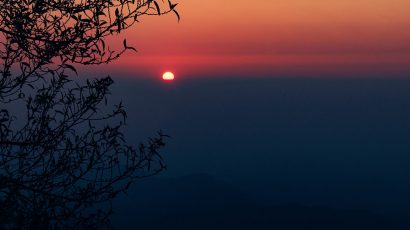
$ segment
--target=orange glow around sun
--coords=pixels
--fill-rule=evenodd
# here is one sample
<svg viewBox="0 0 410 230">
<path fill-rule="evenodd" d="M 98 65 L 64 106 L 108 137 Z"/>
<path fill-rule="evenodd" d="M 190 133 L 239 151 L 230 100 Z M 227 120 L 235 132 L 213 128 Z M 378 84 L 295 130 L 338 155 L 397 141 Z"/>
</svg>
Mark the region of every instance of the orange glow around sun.
<svg viewBox="0 0 410 230">
<path fill-rule="evenodd" d="M 163 80 L 167 81 L 171 81 L 174 80 L 175 77 L 173 73 L 171 72 L 165 72 L 162 77 L 163 79 Z"/>
<path fill-rule="evenodd" d="M 178 10 L 181 15 L 180 24 L 173 14 L 156 17 L 147 17 L 144 22 L 127 31 L 126 37 L 130 44 L 138 47 L 140 53 L 129 52 L 108 69 L 135 76 L 160 77 L 157 71 L 171 69 L 178 72 L 178 79 L 205 76 L 224 76 L 247 77 L 256 75 L 273 77 L 300 76 L 348 77 L 357 76 L 410 76 L 410 16 L 408 12 L 410 8 L 410 0 L 317 0 L 313 1 L 301 0 L 263 0 L 249 6 L 249 0 L 210 0 L 204 1 L 174 0 L 179 3 Z M 122 47 L 121 39 L 113 38 L 112 46 Z"/>
</svg>

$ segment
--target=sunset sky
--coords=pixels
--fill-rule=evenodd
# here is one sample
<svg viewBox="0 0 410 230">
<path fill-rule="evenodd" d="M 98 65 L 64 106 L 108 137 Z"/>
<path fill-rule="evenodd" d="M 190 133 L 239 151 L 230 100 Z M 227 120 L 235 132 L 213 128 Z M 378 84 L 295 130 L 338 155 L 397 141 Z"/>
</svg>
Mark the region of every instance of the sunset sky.
<svg viewBox="0 0 410 230">
<path fill-rule="evenodd" d="M 123 34 L 110 38 L 108 44 L 120 50 L 123 46 L 123 39 L 127 37 L 127 44 L 136 48 L 138 53 L 128 52 L 121 58 L 107 65 L 90 66 L 80 76 L 93 77 L 112 76 L 114 81 L 108 103 L 123 102 L 128 116 L 124 133 L 129 143 L 136 146 L 159 129 L 171 137 L 162 151 L 168 169 L 163 174 L 139 182 L 117 206 L 114 222 L 119 229 L 250 229 L 317 229 L 381 230 L 409 229 L 410 203 L 410 99 L 410 0 L 172 0 L 177 3 L 181 21 L 173 14 L 140 18 L 140 23 Z M 161 77 L 167 71 L 175 73 L 175 80 L 163 81 Z"/>
<path fill-rule="evenodd" d="M 50 224 L 70 224 L 94 224 L 94 217 L 82 218 L 95 209 L 113 208 L 112 223 L 118 229 L 181 230 L 273 229 L 288 230 L 314 229 L 319 230 L 410 230 L 410 0 L 170 0 L 177 5 L 181 21 L 175 14 L 155 15 L 159 7 L 162 12 L 170 7 L 167 0 L 142 1 L 117 1 L 118 6 L 99 0 L 73 0 L 21 1 L 23 7 L 13 4 L 19 1 L 0 1 L 0 40 L 7 41 L 0 48 L 0 127 L 0 181 L 7 181 L 6 186 L 0 185 L 0 227 L 39 226 Z M 139 22 L 129 28 L 120 22 L 135 19 L 126 16 L 136 8 L 153 15 L 137 17 Z M 118 60 L 116 55 L 128 47 L 134 47 L 138 52 L 128 50 Z M 111 201 L 112 195 L 119 188 L 118 199 Z M 75 218 L 67 215 L 75 205 Z M 21 217 L 27 218 L 26 225 L 19 223 Z M 63 183 L 61 175 L 68 175 L 68 181 Z M 97 3 L 110 4 L 102 9 Z M 128 191 L 128 179 L 134 182 Z M 37 183 L 39 179 L 45 178 L 45 183 Z"/>
<path fill-rule="evenodd" d="M 209 0 L 205 1 L 195 0 L 181 0 L 178 9 L 182 18 L 180 24 L 174 15 L 148 17 L 141 19 L 141 23 L 127 32 L 126 36 L 129 43 L 138 48 L 139 53 L 129 53 L 120 60 L 110 65 L 110 70 L 123 72 L 133 75 L 155 77 L 167 70 L 173 71 L 180 77 L 192 78 L 200 76 L 267 76 L 271 77 L 302 76 L 351 77 L 392 76 L 407 76 L 410 72 L 410 1 L 406 0 L 317 0 L 313 1 L 301 0 L 261 0 L 255 3 L 243 0 Z M 122 38 L 115 38 L 112 44 L 122 45 Z"/>
</svg>

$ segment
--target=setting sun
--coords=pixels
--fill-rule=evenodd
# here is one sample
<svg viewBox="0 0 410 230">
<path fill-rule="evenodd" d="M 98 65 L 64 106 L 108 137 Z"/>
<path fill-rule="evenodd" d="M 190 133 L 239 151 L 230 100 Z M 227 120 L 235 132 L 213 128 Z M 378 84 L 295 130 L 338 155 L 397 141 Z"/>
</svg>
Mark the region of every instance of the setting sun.
<svg viewBox="0 0 410 230">
<path fill-rule="evenodd" d="M 171 72 L 165 72 L 162 77 L 164 79 L 162 80 L 170 81 L 174 80 L 175 77 L 173 73 Z"/>
</svg>

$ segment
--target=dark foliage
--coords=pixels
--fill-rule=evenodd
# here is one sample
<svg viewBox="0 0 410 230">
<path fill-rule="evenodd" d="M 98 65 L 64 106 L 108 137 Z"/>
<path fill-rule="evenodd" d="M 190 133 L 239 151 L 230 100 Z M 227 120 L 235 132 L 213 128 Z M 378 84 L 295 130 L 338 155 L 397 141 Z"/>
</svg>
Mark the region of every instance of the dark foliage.
<svg viewBox="0 0 410 230">
<path fill-rule="evenodd" d="M 108 36 L 120 33 L 135 24 L 141 16 L 158 15 L 173 12 L 179 17 L 175 9 L 176 4 L 169 2 L 165 4 L 150 0 L 5 0 L 0 2 L 0 196 L 0 229 L 85 229 L 96 228 L 109 224 L 110 206 L 112 199 L 124 191 L 137 179 L 157 174 L 165 168 L 159 150 L 164 144 L 165 135 L 161 133 L 142 144 L 136 149 L 127 144 L 121 131 L 125 123 L 126 113 L 122 104 L 110 106 L 106 97 L 110 94 L 109 87 L 113 82 L 110 77 L 91 80 L 81 83 L 70 75 L 78 74 L 75 65 L 96 65 L 110 62 L 118 58 L 127 50 L 136 50 L 123 41 L 123 50 L 113 51 L 104 42 Z"/>
</svg>

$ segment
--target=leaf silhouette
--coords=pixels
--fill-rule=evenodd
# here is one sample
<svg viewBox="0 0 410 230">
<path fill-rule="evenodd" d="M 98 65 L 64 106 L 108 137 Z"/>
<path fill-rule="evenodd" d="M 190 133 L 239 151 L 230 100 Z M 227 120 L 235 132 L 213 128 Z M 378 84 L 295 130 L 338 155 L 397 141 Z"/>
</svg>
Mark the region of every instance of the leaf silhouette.
<svg viewBox="0 0 410 230">
<path fill-rule="evenodd" d="M 159 5 L 155 0 L 154 2 L 155 6 L 159 16 L 160 14 L 161 16 L 161 11 Z"/>
</svg>

